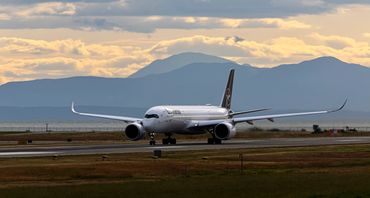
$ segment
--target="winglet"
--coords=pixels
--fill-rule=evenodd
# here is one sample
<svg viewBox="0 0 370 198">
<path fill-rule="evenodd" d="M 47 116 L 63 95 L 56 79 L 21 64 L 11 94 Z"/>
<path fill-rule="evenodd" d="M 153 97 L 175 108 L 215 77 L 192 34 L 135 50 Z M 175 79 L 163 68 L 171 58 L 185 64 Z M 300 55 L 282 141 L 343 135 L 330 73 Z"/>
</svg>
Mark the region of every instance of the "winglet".
<svg viewBox="0 0 370 198">
<path fill-rule="evenodd" d="M 71 109 L 72 112 L 77 114 L 79 112 L 75 111 L 74 104 L 74 103 L 72 100 Z"/>
<path fill-rule="evenodd" d="M 348 97 L 344 102 L 342 106 L 337 109 L 330 111 L 328 112 L 336 112 L 342 110 L 346 104 L 348 100 Z"/>
</svg>

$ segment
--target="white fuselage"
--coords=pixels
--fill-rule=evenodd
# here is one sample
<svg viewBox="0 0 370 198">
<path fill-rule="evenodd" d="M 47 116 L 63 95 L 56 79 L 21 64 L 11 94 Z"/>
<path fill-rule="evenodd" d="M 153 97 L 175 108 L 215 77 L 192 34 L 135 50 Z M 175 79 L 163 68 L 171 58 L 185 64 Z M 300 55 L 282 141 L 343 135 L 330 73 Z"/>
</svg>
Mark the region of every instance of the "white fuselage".
<svg viewBox="0 0 370 198">
<path fill-rule="evenodd" d="M 215 106 L 156 106 L 151 108 L 146 112 L 143 120 L 142 121 L 144 129 L 149 133 L 168 133 L 191 134 L 195 134 L 204 133 L 207 131 L 191 131 L 188 127 L 191 122 L 195 120 L 211 120 L 228 119 L 228 109 Z"/>
</svg>

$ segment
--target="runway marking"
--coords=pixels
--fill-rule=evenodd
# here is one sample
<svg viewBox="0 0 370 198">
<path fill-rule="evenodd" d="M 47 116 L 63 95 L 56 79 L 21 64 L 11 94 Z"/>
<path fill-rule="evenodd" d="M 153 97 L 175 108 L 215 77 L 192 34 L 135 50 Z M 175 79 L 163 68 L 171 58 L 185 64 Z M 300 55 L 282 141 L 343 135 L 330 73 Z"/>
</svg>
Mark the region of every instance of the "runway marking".
<svg viewBox="0 0 370 198">
<path fill-rule="evenodd" d="M 148 149 L 164 149 L 179 148 L 185 148 L 188 146 L 161 146 L 159 147 L 145 147 Z"/>
<path fill-rule="evenodd" d="M 350 139 L 348 140 L 338 140 L 336 141 L 343 142 L 354 142 L 363 141 L 360 139 L 351 139 L 353 140 Z"/>
<path fill-rule="evenodd" d="M 51 154 L 56 154 L 59 152 L 2 152 L 1 151 L 0 156 L 11 156 L 26 155 L 36 155 Z"/>
<path fill-rule="evenodd" d="M 307 140 L 301 139 L 289 139 L 286 141 L 293 142 L 298 142 L 305 141 Z"/>
<path fill-rule="evenodd" d="M 233 143 L 245 143 L 258 142 L 262 142 L 266 140 L 234 140 L 230 142 Z"/>
</svg>

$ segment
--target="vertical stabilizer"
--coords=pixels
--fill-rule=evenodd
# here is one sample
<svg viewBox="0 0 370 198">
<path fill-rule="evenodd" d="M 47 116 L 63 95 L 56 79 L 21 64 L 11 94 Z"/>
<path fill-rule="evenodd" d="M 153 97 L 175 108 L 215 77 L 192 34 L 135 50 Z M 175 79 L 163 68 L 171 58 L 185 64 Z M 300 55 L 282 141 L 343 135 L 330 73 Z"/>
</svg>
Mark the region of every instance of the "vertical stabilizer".
<svg viewBox="0 0 370 198">
<path fill-rule="evenodd" d="M 225 90 L 223 98 L 221 103 L 221 107 L 228 109 L 232 108 L 231 107 L 232 92 L 233 88 L 234 73 L 234 69 L 231 69 L 229 75 L 229 76 Z"/>
</svg>

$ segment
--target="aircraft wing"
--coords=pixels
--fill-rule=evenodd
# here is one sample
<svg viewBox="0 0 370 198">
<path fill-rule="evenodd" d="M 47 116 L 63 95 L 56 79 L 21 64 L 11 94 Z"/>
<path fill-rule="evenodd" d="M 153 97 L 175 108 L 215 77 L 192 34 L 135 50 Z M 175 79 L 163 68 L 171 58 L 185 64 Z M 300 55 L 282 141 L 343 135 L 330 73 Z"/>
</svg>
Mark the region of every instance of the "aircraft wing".
<svg viewBox="0 0 370 198">
<path fill-rule="evenodd" d="M 76 111 L 74 107 L 74 103 L 72 101 L 71 110 L 72 112 L 79 115 L 93 117 L 106 119 L 122 121 L 130 123 L 131 122 L 137 122 L 143 120 L 139 118 L 129 117 L 118 116 L 110 115 L 96 114 L 88 113 L 84 113 Z"/>
<path fill-rule="evenodd" d="M 210 127 L 218 124 L 223 122 L 238 123 L 244 122 L 248 122 L 252 123 L 253 121 L 260 120 L 268 120 L 273 121 L 274 118 L 292 117 L 296 116 L 313 115 L 330 113 L 338 111 L 342 109 L 346 105 L 347 101 L 347 99 L 342 106 L 334 110 L 313 111 L 309 112 L 288 113 L 282 114 L 263 115 L 261 116 L 252 116 L 246 117 L 232 118 L 224 120 L 197 120 L 193 121 L 189 124 L 189 128 L 198 127 Z"/>
<path fill-rule="evenodd" d="M 228 115 L 230 116 L 234 116 L 237 115 L 246 114 L 258 112 L 262 111 L 271 110 L 268 108 L 265 108 L 261 109 L 257 109 L 245 111 L 236 112 L 232 112 Z"/>
</svg>

